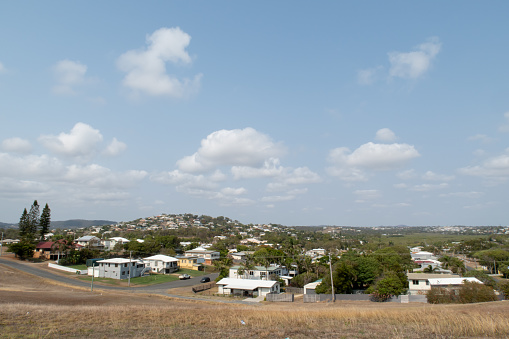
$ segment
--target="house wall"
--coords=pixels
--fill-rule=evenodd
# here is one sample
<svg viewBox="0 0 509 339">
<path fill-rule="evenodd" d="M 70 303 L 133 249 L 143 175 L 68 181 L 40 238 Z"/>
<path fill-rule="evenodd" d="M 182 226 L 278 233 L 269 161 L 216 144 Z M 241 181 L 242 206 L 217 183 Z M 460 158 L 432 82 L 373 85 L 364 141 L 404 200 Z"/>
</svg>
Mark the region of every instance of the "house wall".
<svg viewBox="0 0 509 339">
<path fill-rule="evenodd" d="M 413 295 L 423 293 L 431 289 L 431 287 L 427 279 L 412 279 L 414 280 L 409 279 L 409 293 Z"/>
</svg>

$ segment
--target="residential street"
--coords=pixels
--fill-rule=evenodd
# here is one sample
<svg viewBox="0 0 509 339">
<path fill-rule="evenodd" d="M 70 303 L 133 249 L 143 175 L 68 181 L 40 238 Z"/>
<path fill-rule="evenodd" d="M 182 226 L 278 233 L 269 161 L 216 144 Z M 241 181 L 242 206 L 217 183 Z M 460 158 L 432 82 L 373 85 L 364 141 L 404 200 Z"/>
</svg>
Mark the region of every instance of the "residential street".
<svg viewBox="0 0 509 339">
<path fill-rule="evenodd" d="M 194 300 L 225 303 L 247 304 L 243 301 L 233 300 L 224 300 L 199 297 L 191 297 L 167 293 L 170 289 L 197 285 L 200 284 L 200 280 L 203 276 L 196 277 L 186 280 L 180 280 L 153 285 L 138 287 L 128 287 L 110 286 L 103 284 L 94 284 L 94 290 L 111 290 L 122 291 L 132 293 L 147 293 L 161 295 L 179 299 Z M 47 279 L 73 286 L 85 288 L 91 288 L 91 283 L 67 277 L 44 269 L 38 268 L 35 264 L 8 259 L 4 258 L 0 258 L 0 264 L 31 274 Z M 217 278 L 218 274 L 216 273 L 207 274 L 211 279 L 212 281 Z"/>
</svg>

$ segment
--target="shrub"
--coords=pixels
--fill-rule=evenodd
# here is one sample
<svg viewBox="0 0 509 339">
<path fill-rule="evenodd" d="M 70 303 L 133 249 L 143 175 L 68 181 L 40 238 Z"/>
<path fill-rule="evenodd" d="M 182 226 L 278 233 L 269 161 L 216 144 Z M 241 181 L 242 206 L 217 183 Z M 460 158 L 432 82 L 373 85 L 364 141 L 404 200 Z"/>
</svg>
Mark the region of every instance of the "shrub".
<svg viewBox="0 0 509 339">
<path fill-rule="evenodd" d="M 427 297 L 428 303 L 436 304 L 457 303 L 474 303 L 481 302 L 496 301 L 497 298 L 492 288 L 478 283 L 465 281 L 463 285 L 457 289 L 453 289 L 438 287 L 433 287 L 426 293 Z"/>
<path fill-rule="evenodd" d="M 509 281 L 502 281 L 504 282 L 500 282 L 498 286 L 499 289 L 503 294 L 505 298 L 505 299 L 509 299 Z"/>
</svg>

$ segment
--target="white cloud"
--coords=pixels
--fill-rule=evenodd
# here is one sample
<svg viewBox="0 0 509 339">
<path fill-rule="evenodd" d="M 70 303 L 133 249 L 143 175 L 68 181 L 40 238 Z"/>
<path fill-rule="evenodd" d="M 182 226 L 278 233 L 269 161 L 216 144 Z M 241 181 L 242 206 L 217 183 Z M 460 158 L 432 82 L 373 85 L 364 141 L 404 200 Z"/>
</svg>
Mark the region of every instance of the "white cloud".
<svg viewBox="0 0 509 339">
<path fill-rule="evenodd" d="M 87 66 L 77 61 L 63 60 L 57 63 L 53 68 L 54 75 L 56 79 L 57 83 L 53 88 L 53 93 L 58 94 L 71 95 L 76 93 L 75 90 L 76 87 L 82 85 L 85 81 L 85 75 L 87 71 Z"/>
<path fill-rule="evenodd" d="M 416 185 L 409 189 L 412 191 L 415 191 L 424 192 L 442 189 L 449 187 L 450 186 L 446 183 L 443 183 L 439 184 L 426 184 Z"/>
<path fill-rule="evenodd" d="M 470 191 L 472 192 L 456 192 L 444 194 L 441 194 L 440 197 L 456 197 L 473 199 L 482 197 L 485 194 L 482 192 Z"/>
<path fill-rule="evenodd" d="M 378 199 L 381 195 L 379 191 L 377 190 L 357 190 L 353 193 L 359 198 L 354 202 L 360 203 L 364 203 L 370 200 Z"/>
<path fill-rule="evenodd" d="M 381 67 L 377 67 L 375 68 L 371 68 L 367 69 L 359 70 L 357 74 L 357 80 L 358 84 L 363 85 L 370 85 L 374 83 L 376 81 L 378 72 L 380 71 Z"/>
<path fill-rule="evenodd" d="M 199 189 L 212 190 L 217 188 L 217 184 L 213 180 L 209 180 L 209 178 L 203 175 L 195 175 L 177 170 L 174 171 L 158 173 L 151 176 L 151 180 L 163 184 L 167 184 L 176 185 L 177 189 L 181 190 L 189 188 L 194 189 L 198 188 Z M 217 177 L 217 172 L 212 175 Z"/>
<path fill-rule="evenodd" d="M 402 180 L 409 180 L 413 178 L 417 177 L 417 175 L 414 169 L 410 169 L 408 170 L 402 171 L 398 173 L 397 172 L 397 177 L 401 179 Z"/>
<path fill-rule="evenodd" d="M 62 179 L 74 183 L 78 183 L 92 187 L 96 187 L 104 189 L 109 188 L 127 188 L 132 186 L 143 179 L 147 176 L 147 171 L 131 170 L 123 172 L 114 172 L 109 169 L 96 164 L 93 164 L 85 166 L 72 165 L 68 167 L 66 173 Z"/>
<path fill-rule="evenodd" d="M 87 159 L 94 155 L 98 148 L 99 143 L 103 141 L 103 137 L 99 131 L 86 124 L 80 122 L 73 127 L 69 134 L 61 133 L 57 136 L 49 135 L 44 135 L 39 138 L 39 141 L 47 148 L 56 154 L 66 156 Z"/>
<path fill-rule="evenodd" d="M 237 188 L 226 187 L 222 189 L 221 188 L 221 193 L 225 195 L 231 196 L 242 195 L 247 193 L 247 191 L 245 188 L 241 187 Z"/>
<path fill-rule="evenodd" d="M 391 66 L 389 72 L 390 77 L 395 77 L 415 79 L 424 74 L 431 66 L 432 62 L 441 49 L 441 44 L 438 38 L 435 37 L 428 39 L 428 41 L 416 47 L 414 51 L 405 53 L 403 52 L 392 52 L 388 53 L 389 59 Z"/>
<path fill-rule="evenodd" d="M 506 180 L 509 178 L 509 155 L 504 154 L 499 156 L 491 158 L 486 160 L 483 164 L 475 166 L 470 166 L 459 169 L 459 172 L 462 174 L 487 178 Z"/>
<path fill-rule="evenodd" d="M 115 138 L 114 137 L 112 141 L 103 152 L 104 155 L 109 156 L 115 156 L 123 152 L 127 147 L 128 146 L 124 143 L 119 141 Z"/>
<path fill-rule="evenodd" d="M 379 141 L 386 142 L 392 142 L 396 140 L 397 139 L 396 136 L 393 131 L 387 128 L 382 128 L 376 132 L 375 139 Z"/>
<path fill-rule="evenodd" d="M 0 176 L 25 179 L 30 178 L 49 178 L 63 175 L 65 168 L 63 164 L 58 159 L 49 157 L 46 155 L 31 155 L 20 157 L 13 156 L 6 153 L 0 153 Z"/>
<path fill-rule="evenodd" d="M 30 153 L 32 151 L 32 147 L 31 143 L 27 140 L 16 137 L 12 138 L 11 138 L 3 140 L 1 146 L 4 151 L 17 153 L 26 154 Z"/>
<path fill-rule="evenodd" d="M 435 181 L 450 181 L 455 179 L 455 176 L 451 176 L 439 174 L 435 173 L 431 171 L 427 171 L 422 177 L 424 180 Z"/>
<path fill-rule="evenodd" d="M 351 153 L 347 147 L 342 147 L 331 150 L 329 154 L 328 161 L 334 165 L 327 169 L 330 175 L 337 176 L 346 181 L 366 181 L 368 176 L 363 170 L 388 170 L 397 168 L 402 166 L 412 159 L 421 156 L 413 145 L 393 143 L 395 144 L 377 144 L 370 142 L 361 146 Z"/>
<path fill-rule="evenodd" d="M 200 84 L 201 74 L 195 76 L 193 80 L 187 79 L 179 79 L 168 74 L 166 68 L 166 62 L 188 64 L 192 61 L 186 49 L 190 43 L 191 37 L 178 27 L 174 28 L 161 28 L 146 37 L 147 46 L 145 49 L 131 50 L 123 54 L 118 58 L 117 63 L 118 68 L 127 73 L 122 84 L 135 92 L 140 92 L 155 96 L 164 95 L 179 98 L 186 96 L 199 88 Z"/>
<path fill-rule="evenodd" d="M 6 71 L 6 69 L 2 63 L 0 61 L 0 73 L 2 73 Z"/>
<path fill-rule="evenodd" d="M 262 167 L 238 166 L 234 166 L 230 169 L 235 179 L 250 178 L 270 177 L 274 177 L 283 174 L 284 168 L 280 164 L 280 160 L 277 158 L 272 158 L 265 160 Z"/>
<path fill-rule="evenodd" d="M 480 141 L 483 143 L 488 143 L 492 141 L 493 139 L 483 134 L 476 134 L 476 135 L 468 137 L 468 140 L 471 141 Z"/>
<path fill-rule="evenodd" d="M 178 161 L 177 165 L 180 170 L 186 172 L 205 172 L 220 166 L 241 166 L 258 167 L 264 165 L 268 160 L 270 167 L 271 158 L 275 158 L 283 153 L 283 148 L 280 144 L 275 144 L 269 137 L 251 128 L 227 130 L 220 130 L 212 133 L 201 141 L 201 146 L 197 152 Z M 239 170 L 236 175 L 241 175 Z"/>
<path fill-rule="evenodd" d="M 404 183 L 397 183 L 399 184 L 394 184 L 393 187 L 399 189 L 403 189 L 408 187 L 408 185 Z"/>
</svg>

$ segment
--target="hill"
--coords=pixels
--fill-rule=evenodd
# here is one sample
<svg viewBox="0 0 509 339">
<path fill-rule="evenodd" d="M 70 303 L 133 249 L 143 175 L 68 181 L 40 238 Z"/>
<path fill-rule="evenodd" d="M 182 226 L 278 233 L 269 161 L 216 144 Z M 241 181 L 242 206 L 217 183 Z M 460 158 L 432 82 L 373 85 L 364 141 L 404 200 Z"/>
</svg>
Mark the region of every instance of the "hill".
<svg viewBox="0 0 509 339">
<path fill-rule="evenodd" d="M 74 219 L 70 219 L 72 220 L 60 221 L 51 221 L 51 225 L 50 228 L 80 228 L 94 226 L 100 226 L 105 225 L 116 224 L 116 221 L 102 220 L 92 220 Z"/>
<path fill-rule="evenodd" d="M 63 221 L 51 221 L 50 228 L 78 228 L 94 226 L 100 226 L 105 225 L 116 224 L 116 221 L 102 220 L 92 220 L 74 219 Z M 17 223 L 12 224 L 0 222 L 0 227 L 5 229 L 10 228 L 18 228 Z"/>
</svg>

